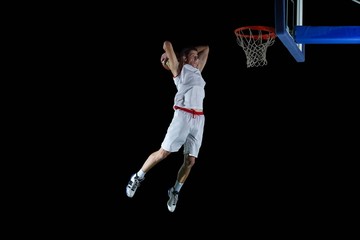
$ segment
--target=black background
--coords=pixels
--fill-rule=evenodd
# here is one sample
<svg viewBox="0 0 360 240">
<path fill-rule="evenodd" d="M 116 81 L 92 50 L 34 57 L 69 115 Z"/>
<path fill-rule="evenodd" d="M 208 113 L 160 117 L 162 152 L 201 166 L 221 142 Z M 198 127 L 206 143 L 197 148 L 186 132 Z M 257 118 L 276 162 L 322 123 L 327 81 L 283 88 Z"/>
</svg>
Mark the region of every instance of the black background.
<svg viewBox="0 0 360 240">
<path fill-rule="evenodd" d="M 150 3 L 109 4 L 80 6 L 73 10 L 65 32 L 60 37 L 64 44 L 59 47 L 59 53 L 67 59 L 59 65 L 65 70 L 58 73 L 54 89 L 48 93 L 57 97 L 57 101 L 53 106 L 53 115 L 47 122 L 49 129 L 44 140 L 56 136 L 57 142 L 46 143 L 46 157 L 53 159 L 47 173 L 56 182 L 42 181 L 52 193 L 42 202 L 48 210 L 43 219 L 58 219 L 47 222 L 47 228 L 58 234 L 67 234 L 68 230 L 75 230 L 80 237 L 84 234 L 104 236 L 110 234 L 116 238 L 131 237 L 188 237 L 192 233 L 219 233 L 226 235 L 264 234 L 268 236 L 277 236 L 289 230 L 295 235 L 302 235 L 311 230 L 329 230 L 319 225 L 336 222 L 344 210 L 335 207 L 337 197 L 349 194 L 339 184 L 341 171 L 338 165 L 345 155 L 340 145 L 349 139 L 342 134 L 352 132 L 351 125 L 358 72 L 360 45 L 326 44 L 306 45 L 305 63 L 297 63 L 278 39 L 267 51 L 268 66 L 247 69 L 244 51 L 236 44 L 234 29 L 246 25 L 274 26 L 274 7 L 272 1 L 241 1 L 234 4 L 177 2 L 170 4 L 166 2 L 157 7 Z M 124 194 L 129 177 L 139 169 L 149 154 L 159 148 L 172 117 L 173 98 L 176 91 L 170 73 L 162 68 L 160 60 L 164 40 L 170 40 L 178 51 L 185 46 L 206 44 L 210 46 L 209 60 L 203 72 L 207 84 L 204 108 L 206 119 L 203 145 L 195 165 L 180 194 L 178 205 L 174 213 L 168 212 L 166 205 L 168 188 L 174 184 L 177 172 L 183 160 L 182 151 L 174 153 L 150 171 L 134 197 L 130 199 Z M 349 1 L 331 1 L 304 2 L 304 25 L 359 25 L 360 5 Z"/>
</svg>

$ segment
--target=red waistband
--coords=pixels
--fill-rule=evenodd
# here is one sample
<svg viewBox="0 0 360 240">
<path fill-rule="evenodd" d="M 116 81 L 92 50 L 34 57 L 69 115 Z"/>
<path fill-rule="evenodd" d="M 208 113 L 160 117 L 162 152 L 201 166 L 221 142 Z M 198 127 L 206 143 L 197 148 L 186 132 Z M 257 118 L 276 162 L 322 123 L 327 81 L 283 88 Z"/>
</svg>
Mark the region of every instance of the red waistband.
<svg viewBox="0 0 360 240">
<path fill-rule="evenodd" d="M 184 108 L 178 106 L 174 106 L 175 111 L 177 109 L 190 113 L 194 115 L 204 115 L 204 114 L 203 112 L 199 112 L 192 109 Z"/>
</svg>

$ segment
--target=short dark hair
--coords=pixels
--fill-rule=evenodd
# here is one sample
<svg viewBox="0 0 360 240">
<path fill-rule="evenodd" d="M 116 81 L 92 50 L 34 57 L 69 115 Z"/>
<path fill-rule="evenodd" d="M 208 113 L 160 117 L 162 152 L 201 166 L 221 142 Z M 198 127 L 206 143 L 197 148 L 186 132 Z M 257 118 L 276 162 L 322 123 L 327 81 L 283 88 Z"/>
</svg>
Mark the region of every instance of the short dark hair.
<svg viewBox="0 0 360 240">
<path fill-rule="evenodd" d="M 193 51 L 197 51 L 197 48 L 192 46 L 193 47 L 187 47 L 181 50 L 183 51 L 180 52 L 180 56 L 181 58 L 185 56 L 186 58 L 190 52 Z"/>
</svg>

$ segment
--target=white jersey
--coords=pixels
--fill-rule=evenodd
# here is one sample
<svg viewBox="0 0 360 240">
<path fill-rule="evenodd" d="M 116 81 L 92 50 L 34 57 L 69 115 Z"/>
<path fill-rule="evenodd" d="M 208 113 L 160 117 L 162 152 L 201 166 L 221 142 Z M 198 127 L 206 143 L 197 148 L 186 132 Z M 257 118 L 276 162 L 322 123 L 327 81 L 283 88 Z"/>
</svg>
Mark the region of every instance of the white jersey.
<svg viewBox="0 0 360 240">
<path fill-rule="evenodd" d="M 204 88 L 206 83 L 203 78 L 200 70 L 194 67 L 189 64 L 185 64 L 182 69 L 180 74 L 173 79 L 177 89 L 177 92 L 174 99 L 174 105 L 177 106 L 190 109 L 203 109 L 203 101 L 205 97 L 205 92 Z"/>
</svg>

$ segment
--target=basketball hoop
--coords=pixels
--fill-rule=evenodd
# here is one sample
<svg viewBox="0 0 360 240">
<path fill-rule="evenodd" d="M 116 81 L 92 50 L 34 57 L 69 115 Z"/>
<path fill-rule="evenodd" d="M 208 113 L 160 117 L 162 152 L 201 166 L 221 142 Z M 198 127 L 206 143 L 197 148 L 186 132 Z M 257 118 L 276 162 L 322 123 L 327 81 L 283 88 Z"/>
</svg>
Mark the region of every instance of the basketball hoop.
<svg viewBox="0 0 360 240">
<path fill-rule="evenodd" d="M 274 28 L 265 26 L 245 26 L 243 27 L 237 28 L 234 32 L 236 36 L 238 45 L 242 47 L 246 55 L 247 61 L 247 67 L 257 67 L 267 65 L 266 52 L 268 47 L 274 44 L 276 36 Z"/>
</svg>

